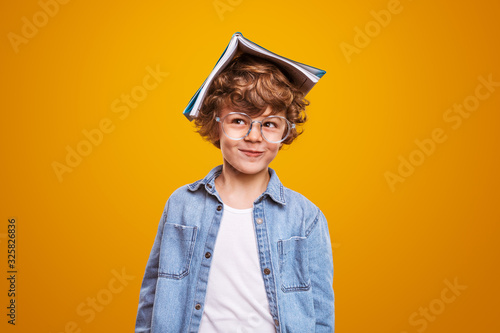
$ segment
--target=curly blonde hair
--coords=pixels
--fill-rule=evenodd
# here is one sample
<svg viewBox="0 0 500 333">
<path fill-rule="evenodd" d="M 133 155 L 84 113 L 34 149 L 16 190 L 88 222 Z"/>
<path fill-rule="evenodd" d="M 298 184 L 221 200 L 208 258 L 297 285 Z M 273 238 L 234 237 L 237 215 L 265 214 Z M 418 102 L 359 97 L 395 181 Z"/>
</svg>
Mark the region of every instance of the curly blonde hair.
<svg viewBox="0 0 500 333">
<path fill-rule="evenodd" d="M 220 149 L 219 128 L 215 119 L 223 108 L 228 107 L 235 111 L 243 112 L 252 117 L 257 117 L 264 113 L 269 105 L 273 115 L 285 110 L 285 117 L 292 123 L 297 125 L 290 132 L 289 136 L 281 143 L 289 145 L 303 132 L 302 126 L 307 120 L 305 109 L 310 103 L 304 98 L 304 94 L 294 86 L 293 81 L 286 71 L 282 70 L 275 64 L 259 57 L 245 53 L 236 57 L 213 81 L 207 92 L 206 97 L 195 120 L 196 130 L 204 139 L 210 142 Z"/>
</svg>

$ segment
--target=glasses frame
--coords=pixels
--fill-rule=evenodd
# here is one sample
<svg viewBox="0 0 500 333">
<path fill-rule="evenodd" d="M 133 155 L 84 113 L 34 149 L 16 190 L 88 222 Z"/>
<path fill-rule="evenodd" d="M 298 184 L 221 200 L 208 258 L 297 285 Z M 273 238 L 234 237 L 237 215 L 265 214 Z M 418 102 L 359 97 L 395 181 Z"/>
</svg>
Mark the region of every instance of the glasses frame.
<svg viewBox="0 0 500 333">
<path fill-rule="evenodd" d="M 291 129 L 295 128 L 295 124 L 290 122 L 289 120 L 284 117 L 280 116 L 272 115 L 265 117 L 262 121 L 254 120 L 249 116 L 245 113 L 241 112 L 230 112 L 221 119 L 220 117 L 216 117 L 217 122 L 221 123 L 224 134 L 230 139 L 235 140 L 241 140 L 245 138 L 249 135 L 252 130 L 254 123 L 260 123 L 260 131 L 262 138 L 263 138 L 270 143 L 280 143 L 284 141 L 289 136 Z M 245 116 L 250 119 L 250 126 L 248 132 L 243 137 L 239 138 L 233 138 L 227 134 L 224 128 L 224 120 L 228 115 L 239 114 Z M 263 128 L 262 123 L 266 118 L 280 118 L 286 121 L 288 125 L 288 130 L 285 136 L 281 140 L 277 141 L 272 141 L 267 139 L 264 134 L 262 128 Z"/>
</svg>

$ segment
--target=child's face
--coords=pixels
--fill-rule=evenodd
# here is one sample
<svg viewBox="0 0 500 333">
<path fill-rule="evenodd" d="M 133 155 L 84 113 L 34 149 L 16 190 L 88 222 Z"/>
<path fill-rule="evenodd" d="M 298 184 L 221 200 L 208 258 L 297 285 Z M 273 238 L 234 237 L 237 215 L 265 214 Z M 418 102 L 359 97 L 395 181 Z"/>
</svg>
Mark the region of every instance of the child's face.
<svg viewBox="0 0 500 333">
<path fill-rule="evenodd" d="M 240 172 L 246 174 L 256 174 L 263 171 L 267 171 L 268 166 L 277 155 L 280 147 L 281 143 L 270 143 L 263 138 L 261 133 L 260 124 L 254 123 L 251 131 L 248 136 L 240 140 L 234 140 L 227 137 L 223 132 L 221 123 L 219 123 L 219 130 L 220 146 L 225 165 L 227 163 Z M 269 106 L 264 113 L 257 117 L 251 119 L 259 121 L 272 114 Z M 218 116 L 222 119 L 226 115 L 234 110 L 225 107 Z M 275 115 L 281 116 L 285 116 L 285 110 Z"/>
</svg>

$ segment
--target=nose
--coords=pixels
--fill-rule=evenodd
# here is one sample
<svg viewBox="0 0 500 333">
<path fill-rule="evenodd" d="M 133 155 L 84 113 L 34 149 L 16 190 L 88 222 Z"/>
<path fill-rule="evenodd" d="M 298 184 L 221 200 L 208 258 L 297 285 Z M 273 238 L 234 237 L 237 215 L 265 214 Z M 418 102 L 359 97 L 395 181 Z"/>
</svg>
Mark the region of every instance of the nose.
<svg viewBox="0 0 500 333">
<path fill-rule="evenodd" d="M 244 139 L 253 142 L 258 142 L 262 141 L 263 137 L 262 139 L 261 131 L 259 127 L 261 124 L 255 121 L 252 124 L 250 132 Z"/>
</svg>

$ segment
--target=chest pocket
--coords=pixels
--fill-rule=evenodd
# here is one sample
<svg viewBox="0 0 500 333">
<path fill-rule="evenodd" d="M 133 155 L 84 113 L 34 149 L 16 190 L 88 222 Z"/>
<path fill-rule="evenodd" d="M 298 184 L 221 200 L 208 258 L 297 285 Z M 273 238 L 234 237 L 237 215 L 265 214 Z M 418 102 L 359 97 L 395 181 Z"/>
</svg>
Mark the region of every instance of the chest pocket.
<svg viewBox="0 0 500 333">
<path fill-rule="evenodd" d="M 159 263 L 159 276 L 174 279 L 181 279 L 189 274 L 189 270 L 194 248 L 197 231 L 197 226 L 188 226 L 170 223 L 165 223 L 162 236 Z"/>
<path fill-rule="evenodd" d="M 281 280 L 281 288 L 283 292 L 306 291 L 310 289 L 311 283 L 309 275 L 309 264 L 307 248 L 307 238 L 303 237 L 295 236 L 285 240 L 279 240 L 278 243 L 279 263 Z"/>
</svg>

